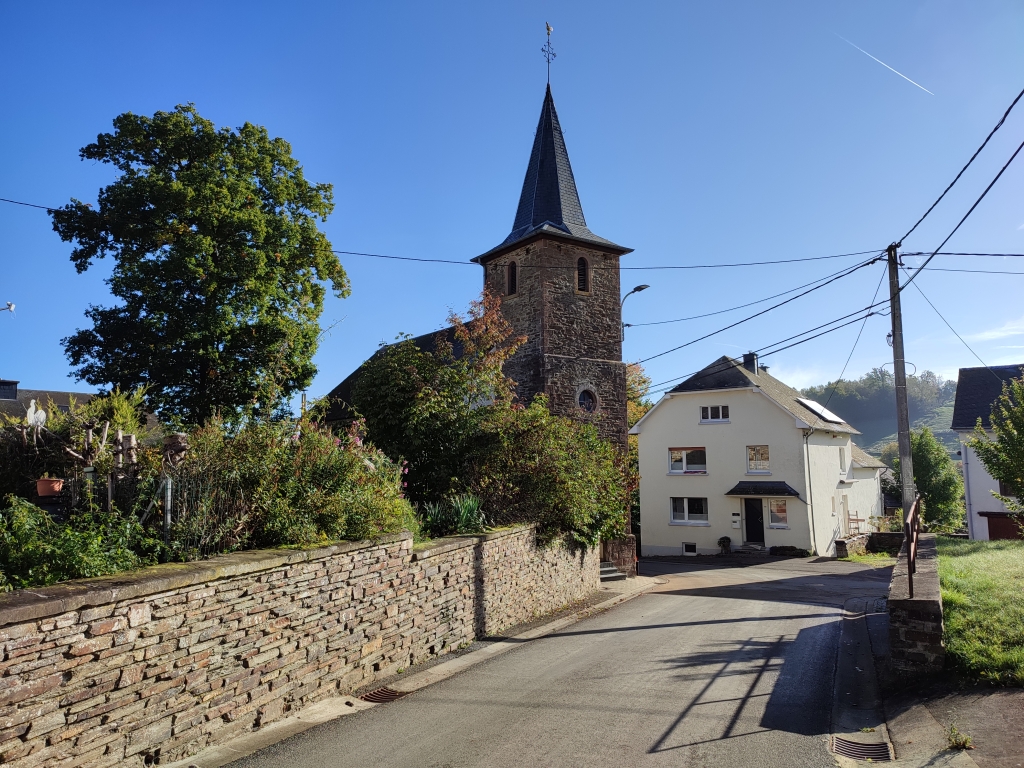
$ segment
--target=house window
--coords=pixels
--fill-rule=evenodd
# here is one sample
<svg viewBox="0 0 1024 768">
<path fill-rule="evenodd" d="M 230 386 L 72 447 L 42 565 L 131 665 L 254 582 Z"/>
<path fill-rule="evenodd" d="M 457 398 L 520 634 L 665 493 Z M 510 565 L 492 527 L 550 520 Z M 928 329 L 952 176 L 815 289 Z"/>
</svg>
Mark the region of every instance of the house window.
<svg viewBox="0 0 1024 768">
<path fill-rule="evenodd" d="M 591 391 L 586 389 L 581 391 L 578 397 L 578 403 L 580 408 L 589 413 L 595 412 L 597 408 L 597 399 L 595 394 Z"/>
<path fill-rule="evenodd" d="M 671 497 L 671 523 L 676 524 L 708 524 L 708 498 Z"/>
<path fill-rule="evenodd" d="M 702 447 L 694 447 L 690 448 L 669 448 L 669 459 L 670 463 L 669 470 L 672 473 L 695 474 L 707 474 L 706 450 Z"/>
<path fill-rule="evenodd" d="M 779 527 L 784 528 L 788 527 L 787 502 L 785 499 L 770 499 L 769 504 L 770 522 L 769 520 L 770 527 Z"/>
<path fill-rule="evenodd" d="M 506 285 L 507 291 L 507 295 L 516 295 L 518 288 L 518 266 L 516 262 L 512 260 L 507 267 L 507 280 Z"/>
<path fill-rule="evenodd" d="M 581 256 L 577 262 L 577 291 L 581 293 L 588 293 L 590 290 L 589 267 L 587 260 Z"/>
<path fill-rule="evenodd" d="M 846 460 L 845 449 L 841 447 L 839 450 L 839 455 L 840 473 L 846 473 Z"/>
<path fill-rule="evenodd" d="M 701 415 L 700 419 L 702 423 L 717 422 L 729 422 L 729 406 L 725 405 L 717 405 L 715 406 L 702 406 L 700 409 Z"/>
<path fill-rule="evenodd" d="M 748 465 L 747 470 L 748 473 L 770 473 L 769 456 L 769 447 L 765 445 L 747 446 L 747 461 Z"/>
</svg>

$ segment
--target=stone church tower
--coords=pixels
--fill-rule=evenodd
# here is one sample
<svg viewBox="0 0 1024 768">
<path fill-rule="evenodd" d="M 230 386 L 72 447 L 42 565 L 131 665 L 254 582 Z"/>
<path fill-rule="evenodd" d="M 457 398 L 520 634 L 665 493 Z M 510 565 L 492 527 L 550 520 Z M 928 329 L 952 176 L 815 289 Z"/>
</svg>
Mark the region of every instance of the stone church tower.
<svg viewBox="0 0 1024 768">
<path fill-rule="evenodd" d="M 499 246 L 473 259 L 484 267 L 484 287 L 502 297 L 502 311 L 517 333 L 527 336 L 527 341 L 506 366 L 506 373 L 518 383 L 518 395 L 527 402 L 540 392 L 548 396 L 552 413 L 596 422 L 601 435 L 625 449 L 627 436 L 625 366 L 622 360 L 622 331 L 619 257 L 632 251 L 594 234 L 586 224 L 551 92 L 548 85 L 512 231 Z"/>
</svg>

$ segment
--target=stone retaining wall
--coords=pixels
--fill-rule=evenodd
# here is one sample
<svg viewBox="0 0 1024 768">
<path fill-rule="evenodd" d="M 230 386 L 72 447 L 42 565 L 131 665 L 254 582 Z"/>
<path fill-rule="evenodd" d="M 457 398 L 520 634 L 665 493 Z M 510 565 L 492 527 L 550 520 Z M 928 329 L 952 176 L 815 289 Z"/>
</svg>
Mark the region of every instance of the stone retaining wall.
<svg viewBox="0 0 1024 768">
<path fill-rule="evenodd" d="M 442 540 L 435 547 L 414 549 L 408 533 L 373 542 L 347 543 L 303 551 L 278 550 L 237 553 L 198 563 L 162 565 L 134 573 L 0 595 L 0 762 L 16 766 L 139 766 L 171 762 L 278 719 L 324 697 L 346 693 L 423 660 L 583 598 L 600 586 L 597 549 L 573 552 L 560 547 L 538 548 L 532 528 L 518 528 L 482 536 Z"/>
<path fill-rule="evenodd" d="M 943 668 L 945 653 L 943 642 L 943 616 L 939 580 L 935 534 L 919 534 L 917 564 L 914 576 L 914 598 L 909 597 L 908 566 L 906 545 L 901 550 L 893 571 L 888 601 L 890 653 L 893 669 L 904 676 L 917 676 L 939 671 Z"/>
<path fill-rule="evenodd" d="M 905 535 L 901 532 L 871 532 L 835 540 L 836 558 L 845 558 L 855 554 L 864 554 L 868 552 L 877 553 L 884 552 L 895 555 L 900 551 Z"/>
</svg>

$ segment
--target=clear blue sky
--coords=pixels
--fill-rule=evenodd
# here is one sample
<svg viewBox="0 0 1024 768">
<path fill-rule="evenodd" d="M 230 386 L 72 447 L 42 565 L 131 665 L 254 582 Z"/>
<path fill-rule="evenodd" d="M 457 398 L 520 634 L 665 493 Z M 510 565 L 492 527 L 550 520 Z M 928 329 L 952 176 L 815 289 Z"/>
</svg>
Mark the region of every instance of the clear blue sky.
<svg viewBox="0 0 1024 768">
<path fill-rule="evenodd" d="M 77 152 L 124 111 L 148 114 L 190 101 L 217 125 L 261 124 L 290 142 L 309 179 L 334 184 L 337 209 L 324 228 L 338 250 L 467 260 L 499 243 L 510 230 L 544 91 L 544 21 L 554 25 L 553 89 L 587 220 L 595 233 L 636 249 L 622 261 L 629 266 L 675 265 L 815 256 L 882 248 L 905 232 L 958 171 L 1024 84 L 1024 6 L 1017 2 L 675 3 L 590 2 L 487 3 L 5 3 L 0 26 L 0 196 L 59 206 L 73 196 L 89 202 L 111 177 L 109 168 L 78 160 Z M 32 388 L 76 388 L 59 341 L 83 325 L 86 305 L 108 303 L 106 262 L 78 276 L 44 212 L 0 203 L 0 303 L 14 301 L 18 314 L 0 313 L 0 375 Z M 449 308 L 462 310 L 481 288 L 480 267 L 402 263 L 344 256 L 354 289 L 349 300 L 328 300 L 322 322 L 336 325 L 321 346 L 311 395 L 324 395 L 378 346 L 401 332 L 422 333 L 443 326 Z M 794 287 L 856 261 L 851 258 L 779 266 L 669 272 L 623 272 L 623 286 L 652 285 L 626 303 L 627 323 L 663 320 L 727 308 Z M 923 273 L 919 285 L 988 364 L 1024 361 L 1024 276 Z M 648 364 L 655 382 L 692 371 L 720 356 L 757 348 L 867 304 L 882 273 L 880 264 L 749 323 Z M 1021 156 L 950 244 L 948 250 L 1024 253 L 1024 161 Z M 962 181 L 904 247 L 923 251 L 936 247 L 1024 137 L 1023 102 Z M 905 297 L 908 360 L 948 376 L 977 362 L 912 288 Z M 856 325 L 770 358 L 773 373 L 797 387 L 836 378 L 858 330 Z M 743 317 L 743 310 L 702 320 L 627 330 L 626 359 L 642 359 Z M 846 375 L 856 376 L 891 359 L 885 317 L 870 319 Z M 1024 271 L 1024 259 L 938 257 L 936 267 Z M 842 36 L 934 93 L 928 94 L 854 48 Z"/>
</svg>

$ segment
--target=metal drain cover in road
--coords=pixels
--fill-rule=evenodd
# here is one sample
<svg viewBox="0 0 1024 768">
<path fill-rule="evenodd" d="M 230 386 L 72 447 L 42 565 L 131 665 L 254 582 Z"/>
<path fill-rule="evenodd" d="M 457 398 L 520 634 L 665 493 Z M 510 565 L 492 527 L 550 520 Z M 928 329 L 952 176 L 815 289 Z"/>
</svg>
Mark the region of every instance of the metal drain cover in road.
<svg viewBox="0 0 1024 768">
<path fill-rule="evenodd" d="M 401 698 L 407 695 L 407 693 L 394 690 L 386 687 L 382 687 L 358 697 L 362 700 L 373 703 L 387 703 Z"/>
<path fill-rule="evenodd" d="M 871 760 L 875 762 L 887 762 L 893 759 L 889 744 L 885 743 L 877 743 L 863 744 L 837 736 L 832 736 L 832 750 L 835 754 L 859 760 Z"/>
</svg>

